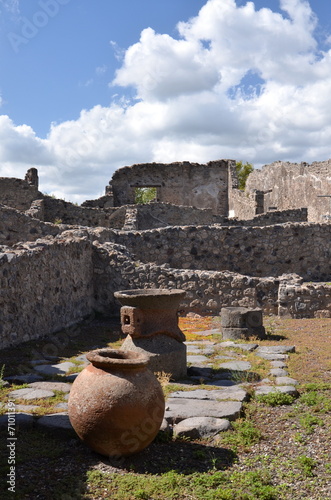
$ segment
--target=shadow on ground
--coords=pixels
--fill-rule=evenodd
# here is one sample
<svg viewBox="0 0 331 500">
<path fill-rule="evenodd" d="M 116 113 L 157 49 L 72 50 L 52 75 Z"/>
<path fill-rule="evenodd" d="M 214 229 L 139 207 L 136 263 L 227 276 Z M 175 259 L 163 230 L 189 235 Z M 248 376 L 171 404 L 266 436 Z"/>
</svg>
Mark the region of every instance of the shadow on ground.
<svg viewBox="0 0 331 500">
<path fill-rule="evenodd" d="M 52 334 L 43 338 L 23 343 L 18 346 L 5 349 L 0 351 L 0 367 L 5 365 L 5 376 L 18 375 L 33 372 L 33 362 L 39 360 L 47 359 L 57 362 L 63 359 L 78 355 L 84 352 L 98 348 L 105 347 L 110 343 L 119 341 L 123 341 L 124 337 L 121 331 L 121 327 L 118 319 L 114 318 L 99 318 L 94 316 L 81 323 Z"/>
<path fill-rule="evenodd" d="M 216 447 L 212 445 L 186 441 L 172 441 L 164 442 L 158 437 L 149 447 L 137 454 L 126 458 L 107 458 L 92 451 L 86 446 L 71 432 L 56 432 L 44 431 L 36 428 L 22 429 L 17 432 L 16 459 L 16 487 L 14 493 L 8 491 L 8 486 L 5 482 L 8 471 L 7 454 L 5 449 L 1 449 L 0 462 L 0 470 L 1 476 L 4 480 L 0 490 L 1 499 L 23 500 L 73 500 L 88 497 L 87 472 L 95 470 L 107 474 L 123 474 L 127 473 L 159 475 L 171 471 L 183 474 L 190 474 L 196 472 L 205 472 L 213 470 L 224 470 L 231 466 L 238 456 L 230 450 Z M 6 433 L 0 433 L 1 442 L 6 441 Z"/>
</svg>

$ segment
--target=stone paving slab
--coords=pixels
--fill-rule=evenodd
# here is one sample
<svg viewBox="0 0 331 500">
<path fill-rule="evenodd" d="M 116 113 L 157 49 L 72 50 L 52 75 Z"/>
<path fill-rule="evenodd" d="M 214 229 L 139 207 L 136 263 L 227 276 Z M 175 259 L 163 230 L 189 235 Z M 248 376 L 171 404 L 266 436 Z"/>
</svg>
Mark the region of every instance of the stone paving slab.
<svg viewBox="0 0 331 500">
<path fill-rule="evenodd" d="M 23 413 L 20 412 L 15 414 L 15 429 L 22 428 L 29 428 L 33 426 L 34 422 L 34 418 L 31 414 Z M 0 416 L 0 429 L 7 429 L 8 427 L 8 418 L 7 414 L 5 415 Z"/>
<path fill-rule="evenodd" d="M 38 409 L 40 407 L 36 405 L 29 405 L 17 404 L 19 405 L 15 405 L 15 411 L 17 412 L 21 412 L 23 413 L 33 411 Z"/>
<path fill-rule="evenodd" d="M 201 345 L 203 346 L 196 345 L 187 345 L 186 343 L 187 347 L 187 353 L 197 354 L 206 355 L 210 355 L 214 353 L 214 347 L 212 346 Z"/>
<path fill-rule="evenodd" d="M 9 396 L 15 399 L 22 399 L 26 400 L 39 399 L 46 399 L 55 395 L 53 391 L 40 389 L 30 388 L 23 388 L 11 392 L 10 391 Z"/>
<path fill-rule="evenodd" d="M 235 360 L 236 358 L 236 357 L 228 355 L 219 355 L 214 358 L 216 360 Z"/>
<path fill-rule="evenodd" d="M 69 419 L 68 414 L 65 412 L 61 412 L 63 413 L 59 413 L 51 414 L 38 418 L 36 422 L 37 426 L 52 429 L 73 430 L 72 426 Z"/>
<path fill-rule="evenodd" d="M 247 399 L 248 395 L 246 391 L 241 388 L 236 387 L 235 389 L 230 388 L 221 390 L 207 390 L 199 389 L 191 391 L 177 391 L 169 394 L 169 398 L 184 398 L 189 399 L 212 400 L 222 400 L 243 401 Z"/>
<path fill-rule="evenodd" d="M 258 353 L 279 354 L 291 353 L 295 352 L 295 346 L 291 346 L 282 345 L 278 346 L 260 346 L 256 349 Z"/>
<path fill-rule="evenodd" d="M 253 351 L 257 349 L 258 348 L 258 344 L 254 343 L 252 344 L 236 343 L 232 341 L 227 341 L 219 344 L 219 346 L 224 347 L 229 347 L 238 348 L 245 351 Z"/>
<path fill-rule="evenodd" d="M 210 359 L 207 357 L 203 355 L 188 355 L 187 358 L 187 363 L 191 363 L 195 366 L 210 362 Z"/>
<path fill-rule="evenodd" d="M 29 361 L 29 365 L 33 366 L 34 367 L 40 365 L 51 364 L 52 362 L 52 361 L 44 359 L 40 359 L 38 360 L 33 360 Z"/>
<path fill-rule="evenodd" d="M 5 380 L 11 383 L 21 384 L 25 384 L 25 383 L 29 384 L 34 382 L 41 381 L 43 380 L 43 376 L 32 373 L 27 373 L 29 374 L 21 375 L 17 375 L 6 377 L 5 376 Z"/>
<path fill-rule="evenodd" d="M 183 420 L 175 425 L 173 431 L 175 436 L 184 437 L 195 439 L 212 437 L 221 432 L 228 431 L 231 427 L 229 420 L 210 417 L 194 417 Z"/>
<path fill-rule="evenodd" d="M 256 350 L 258 348 L 258 344 L 252 343 L 254 344 L 246 344 L 234 343 L 233 347 L 238 348 L 242 350 L 251 352 Z"/>
<path fill-rule="evenodd" d="M 298 393 L 297 389 L 293 386 L 259 386 L 255 391 L 255 395 L 257 396 L 280 392 L 283 393 L 291 395 L 297 398 L 298 394 Z"/>
<path fill-rule="evenodd" d="M 217 378 L 203 382 L 207 385 L 212 385 L 218 387 L 231 387 L 238 386 L 238 384 L 234 381 L 230 379 L 220 378 L 218 379 Z"/>
<path fill-rule="evenodd" d="M 59 409 L 68 410 L 68 403 L 62 402 L 64 403 L 60 403 L 55 406 L 55 408 Z"/>
<path fill-rule="evenodd" d="M 270 370 L 270 375 L 271 375 L 275 377 L 286 377 L 288 374 L 287 370 L 286 370 L 282 368 L 274 368 Z"/>
<path fill-rule="evenodd" d="M 288 359 L 288 355 L 287 354 L 283 354 L 262 352 L 256 352 L 256 355 L 261 358 L 266 360 L 273 361 L 277 360 L 281 360 L 283 361 Z"/>
<path fill-rule="evenodd" d="M 221 330 L 217 328 L 218 329 L 212 329 L 203 331 L 193 332 L 194 335 L 209 336 L 215 334 L 220 334 L 221 336 Z"/>
<path fill-rule="evenodd" d="M 86 357 L 86 355 L 84 354 L 82 354 L 80 355 L 75 358 L 76 360 L 81 362 L 83 364 L 90 364 L 90 363 Z"/>
<path fill-rule="evenodd" d="M 276 384 L 279 385 L 297 385 L 298 383 L 298 381 L 290 377 L 286 376 L 282 376 L 280 377 L 276 377 Z"/>
<path fill-rule="evenodd" d="M 225 418 L 230 420 L 234 420 L 239 417 L 242 410 L 242 402 L 228 402 L 230 401 L 221 402 L 206 400 L 199 400 L 183 398 L 169 398 L 166 404 L 165 419 L 169 422 L 177 423 L 185 419 L 193 417 L 206 417 Z"/>
<path fill-rule="evenodd" d="M 75 366 L 75 364 L 70 362 L 62 362 L 62 363 L 50 365 L 43 365 L 35 366 L 34 369 L 35 370 L 39 373 L 46 375 L 65 375 L 69 369 Z"/>
<path fill-rule="evenodd" d="M 275 360 L 277 361 L 270 361 L 270 365 L 274 368 L 286 368 L 287 365 L 286 364 L 284 361 L 279 361 Z"/>
<path fill-rule="evenodd" d="M 42 382 L 37 382 L 29 384 L 29 387 L 36 389 L 39 389 L 51 391 L 59 391 L 69 393 L 73 384 L 69 383 L 52 381 L 44 381 Z"/>
<path fill-rule="evenodd" d="M 246 371 L 251 369 L 251 365 L 249 362 L 245 361 L 233 361 L 231 362 L 221 363 L 219 366 L 220 369 L 224 369 L 234 371 Z"/>
</svg>

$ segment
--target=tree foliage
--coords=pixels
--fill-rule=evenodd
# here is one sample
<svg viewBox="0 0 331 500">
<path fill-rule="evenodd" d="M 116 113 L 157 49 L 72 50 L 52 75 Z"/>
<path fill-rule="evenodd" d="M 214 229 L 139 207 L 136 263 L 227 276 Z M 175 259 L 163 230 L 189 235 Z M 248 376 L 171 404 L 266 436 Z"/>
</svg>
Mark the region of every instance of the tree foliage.
<svg viewBox="0 0 331 500">
<path fill-rule="evenodd" d="M 135 203 L 138 204 L 145 204 L 157 199 L 157 188 L 155 187 L 136 187 L 135 190 Z"/>
<path fill-rule="evenodd" d="M 237 162 L 236 163 L 236 168 L 238 179 L 238 186 L 240 190 L 244 190 L 245 188 L 247 179 L 250 173 L 254 171 L 254 166 L 248 162 L 244 163 L 241 161 Z"/>
</svg>

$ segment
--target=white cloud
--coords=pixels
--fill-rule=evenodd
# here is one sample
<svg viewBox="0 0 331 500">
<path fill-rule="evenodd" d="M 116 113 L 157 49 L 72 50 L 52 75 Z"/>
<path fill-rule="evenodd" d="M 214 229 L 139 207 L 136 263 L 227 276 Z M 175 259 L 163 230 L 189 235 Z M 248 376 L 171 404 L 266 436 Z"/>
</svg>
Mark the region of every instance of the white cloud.
<svg viewBox="0 0 331 500">
<path fill-rule="evenodd" d="M 329 145 L 331 141 L 331 52 L 320 52 L 314 34 L 317 21 L 308 2 L 301 0 L 281 0 L 282 14 L 273 12 L 268 8 L 256 10 L 253 1 L 239 8 L 233 0 L 209 0 L 196 17 L 178 24 L 178 37 L 156 33 L 151 27 L 143 30 L 139 41 L 127 49 L 121 60 L 121 64 L 112 84 L 135 87 L 136 99 L 119 98 L 109 107 L 96 106 L 89 110 L 83 110 L 77 120 L 52 125 L 47 140 L 38 139 L 29 126 L 16 127 L 7 116 L 0 121 L 0 157 L 3 165 L 12 165 L 13 173 L 17 164 L 28 165 L 32 163 L 39 168 L 41 181 L 45 190 L 77 202 L 101 195 L 114 170 L 122 166 L 141 162 L 186 160 L 203 162 L 220 158 L 242 159 L 258 165 L 280 159 L 291 161 L 310 161 L 327 159 L 330 155 Z M 119 51 L 115 43 L 111 42 L 118 55 Z M 103 74 L 103 65 L 97 73 Z"/>
<path fill-rule="evenodd" d="M 1 6 L 6 10 L 13 14 L 17 14 L 20 12 L 19 3 L 20 3 L 19 0 L 1 0 Z"/>
</svg>

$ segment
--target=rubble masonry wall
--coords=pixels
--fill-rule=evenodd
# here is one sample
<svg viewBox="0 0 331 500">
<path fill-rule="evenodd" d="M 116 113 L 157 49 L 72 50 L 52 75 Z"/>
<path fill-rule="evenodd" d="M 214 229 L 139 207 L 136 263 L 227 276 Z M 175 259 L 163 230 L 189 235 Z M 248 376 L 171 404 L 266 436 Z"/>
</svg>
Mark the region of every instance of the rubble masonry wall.
<svg viewBox="0 0 331 500">
<path fill-rule="evenodd" d="M 331 281 L 331 224 L 287 223 L 282 224 L 258 227 L 238 227 L 210 226 L 170 227 L 144 231 L 105 231 L 102 237 L 106 241 L 110 241 L 126 246 L 135 258 L 145 263 L 168 264 L 174 268 L 224 271 L 226 270 L 251 276 L 279 276 L 285 273 L 295 273 L 303 277 L 307 281 Z"/>
<path fill-rule="evenodd" d="M 79 321 L 91 313 L 93 309 L 93 286 L 92 245 L 88 240 L 61 239 L 53 241 L 43 240 L 33 243 L 26 243 L 14 249 L 10 249 L 0 254 L 0 348 L 6 347 L 42 337 Z"/>
</svg>

